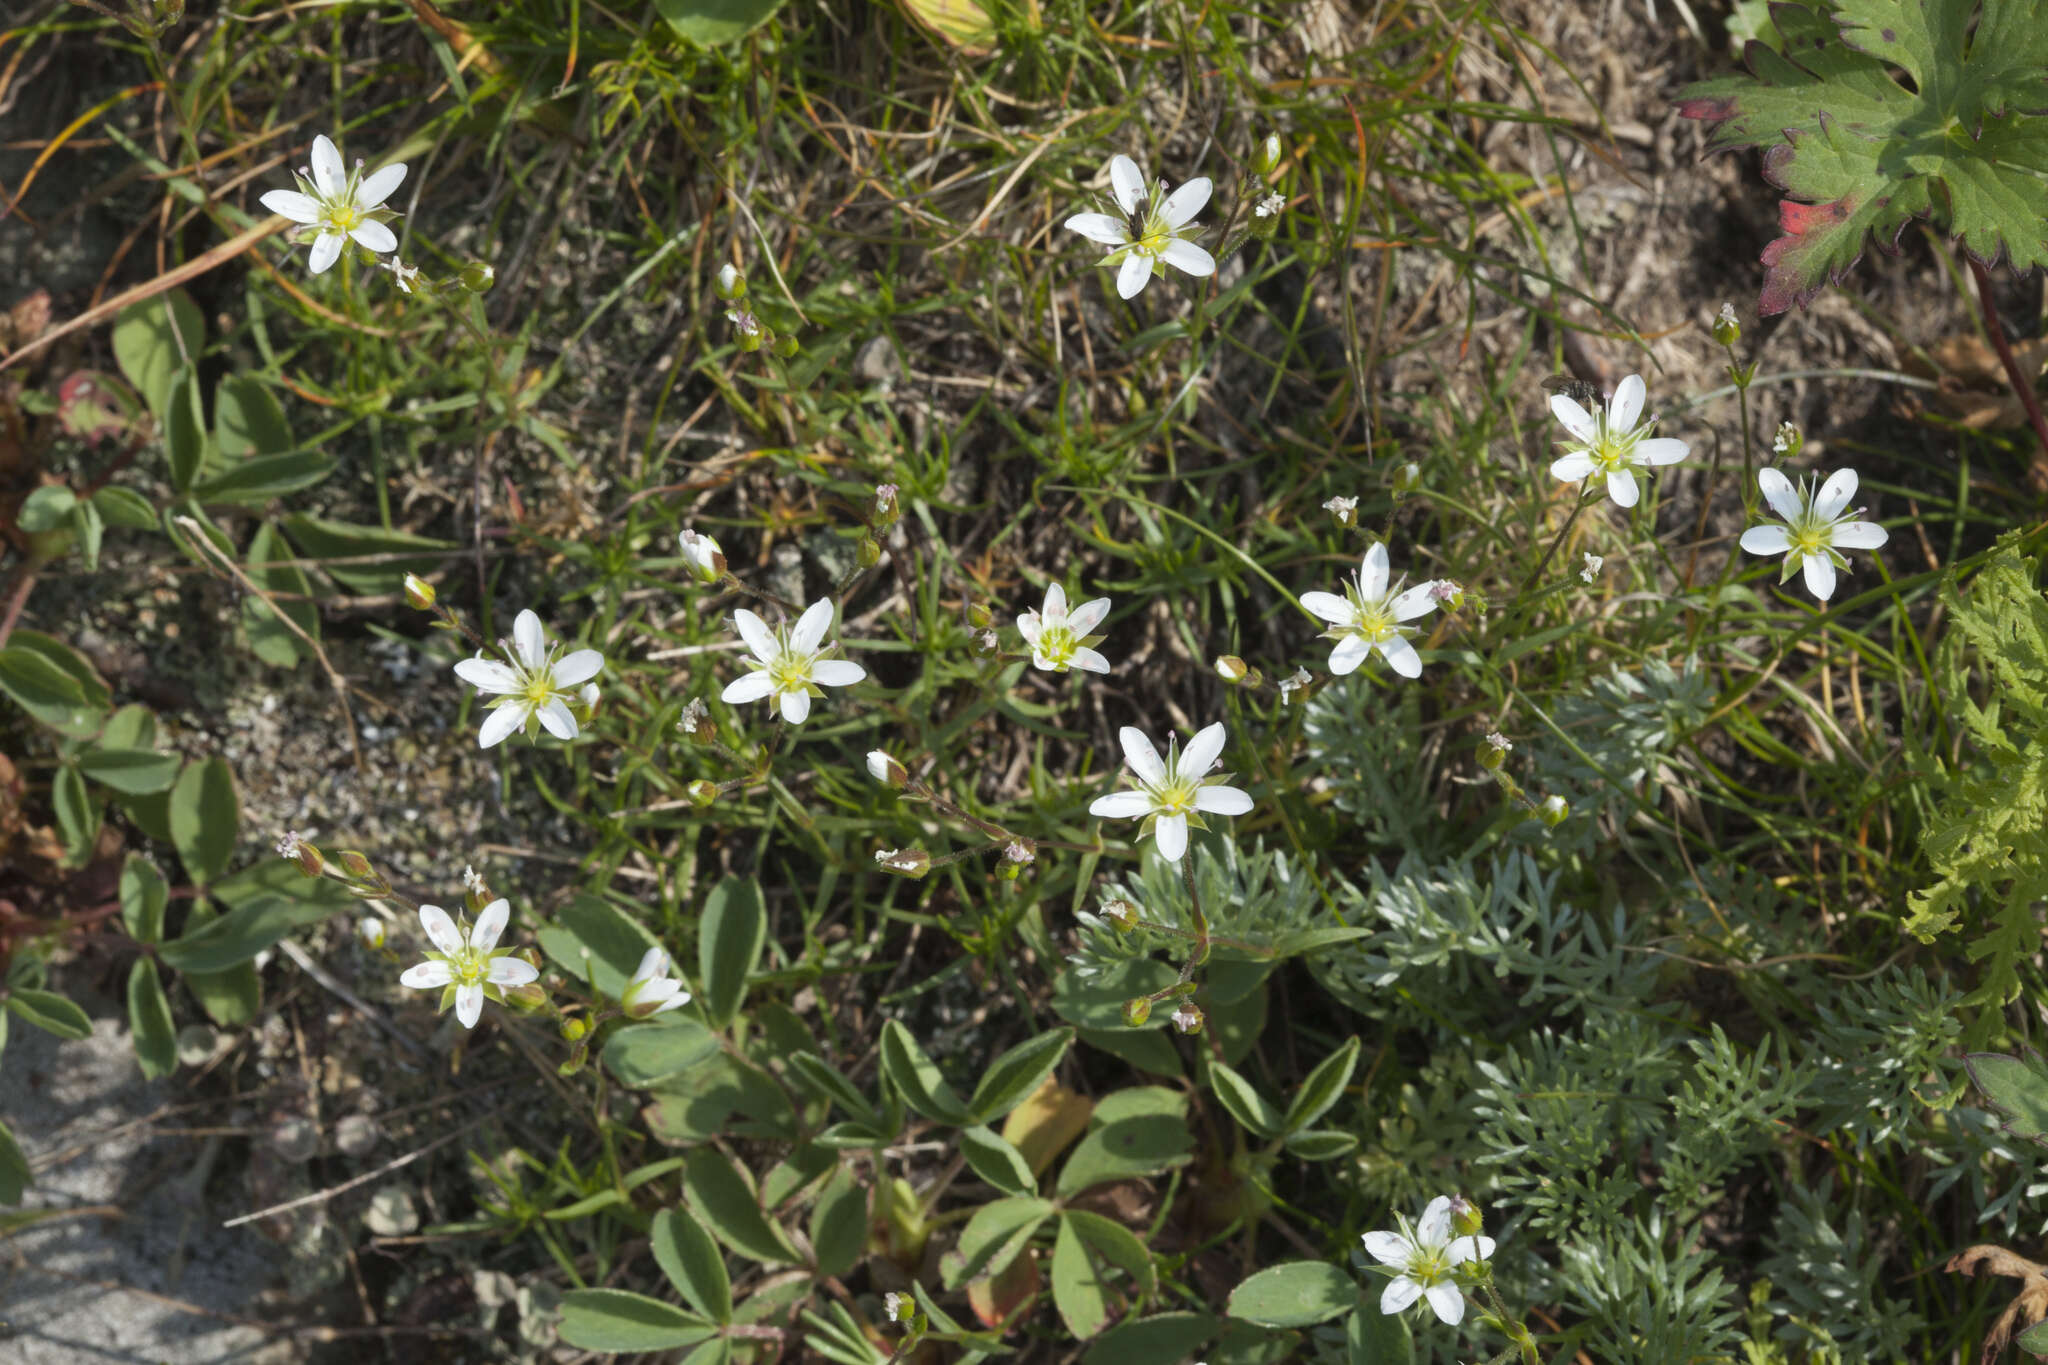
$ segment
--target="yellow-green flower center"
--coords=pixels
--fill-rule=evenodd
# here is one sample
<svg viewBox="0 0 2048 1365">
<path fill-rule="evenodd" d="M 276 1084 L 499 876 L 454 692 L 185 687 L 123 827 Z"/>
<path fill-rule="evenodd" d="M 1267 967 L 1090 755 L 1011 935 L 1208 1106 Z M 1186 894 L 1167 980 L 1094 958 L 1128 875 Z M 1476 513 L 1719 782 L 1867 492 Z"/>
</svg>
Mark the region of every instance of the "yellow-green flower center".
<svg viewBox="0 0 2048 1365">
<path fill-rule="evenodd" d="M 353 203 L 329 205 L 328 217 L 330 225 L 339 231 L 346 233 L 360 224 L 363 216 Z"/>
<path fill-rule="evenodd" d="M 1159 814 L 1182 815 L 1191 813 L 1196 809 L 1195 800 L 1200 787 L 1198 782 L 1176 776 L 1171 778 L 1152 791 Z"/>
<path fill-rule="evenodd" d="M 1800 557 L 1824 555 L 1831 545 L 1832 539 L 1827 526 L 1803 522 L 1789 528 L 1788 536 L 1793 554 Z"/>
<path fill-rule="evenodd" d="M 815 655 L 798 655 L 785 649 L 778 652 L 775 659 L 768 667 L 769 676 L 776 692 L 781 693 L 804 692 L 808 690 Z"/>
<path fill-rule="evenodd" d="M 1038 652 L 1053 663 L 1063 665 L 1070 662 L 1078 646 L 1078 641 L 1069 627 L 1063 623 L 1042 627 L 1036 646 Z"/>
<path fill-rule="evenodd" d="M 490 968 L 490 955 L 473 947 L 466 946 L 456 952 L 444 957 L 455 985 L 481 985 L 486 983 Z"/>
<path fill-rule="evenodd" d="M 521 700 L 531 707 L 538 708 L 545 705 L 553 698 L 555 691 L 551 669 L 544 667 L 527 675 L 519 695 Z"/>
</svg>

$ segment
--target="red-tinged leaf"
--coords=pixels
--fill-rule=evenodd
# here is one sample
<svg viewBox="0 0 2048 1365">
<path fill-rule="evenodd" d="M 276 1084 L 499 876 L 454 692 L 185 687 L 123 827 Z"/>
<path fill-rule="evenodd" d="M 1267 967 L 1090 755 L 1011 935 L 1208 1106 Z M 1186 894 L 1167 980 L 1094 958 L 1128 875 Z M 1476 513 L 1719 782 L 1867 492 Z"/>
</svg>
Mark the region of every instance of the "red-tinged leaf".
<svg viewBox="0 0 2048 1365">
<path fill-rule="evenodd" d="M 1861 228 L 1857 228 L 1848 244 L 1853 254 L 1843 266 L 1830 270 L 1825 262 L 1843 248 L 1844 227 L 1852 221 L 1852 207 L 1846 199 L 1819 205 L 1802 204 L 1788 199 L 1780 202 L 1781 228 L 1785 234 L 1766 245 L 1761 258 L 1767 269 L 1764 286 L 1757 305 L 1760 317 L 1778 313 L 1795 304 L 1804 307 L 1825 285 L 1838 279 L 1860 256 Z"/>
</svg>

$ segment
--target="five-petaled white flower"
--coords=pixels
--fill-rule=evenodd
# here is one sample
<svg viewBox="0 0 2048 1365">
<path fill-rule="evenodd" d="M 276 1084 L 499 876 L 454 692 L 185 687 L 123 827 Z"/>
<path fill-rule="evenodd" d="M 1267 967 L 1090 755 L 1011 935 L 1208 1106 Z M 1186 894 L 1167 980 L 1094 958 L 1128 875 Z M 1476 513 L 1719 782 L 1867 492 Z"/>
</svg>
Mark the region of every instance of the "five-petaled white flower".
<svg viewBox="0 0 2048 1365">
<path fill-rule="evenodd" d="M 1332 624 L 1323 635 L 1338 641 L 1330 657 L 1330 671 L 1340 676 L 1354 672 L 1376 648 L 1398 674 L 1411 679 L 1420 676 L 1422 659 L 1406 638 L 1418 629 L 1403 623 L 1433 611 L 1438 603 L 1433 580 L 1399 592 L 1399 582 L 1389 584 L 1389 558 L 1383 543 L 1375 543 L 1367 552 L 1355 580 L 1345 585 L 1345 596 L 1318 591 L 1302 594 L 1301 606 Z"/>
<path fill-rule="evenodd" d="M 1103 265 L 1118 264 L 1117 290 L 1122 299 L 1136 296 L 1165 263 L 1195 277 L 1214 275 L 1217 264 L 1209 252 L 1191 240 L 1190 221 L 1207 205 L 1213 185 L 1207 176 L 1190 180 L 1168 195 L 1162 182 L 1150 189 L 1138 165 L 1127 155 L 1118 154 L 1108 163 L 1112 189 L 1123 217 L 1102 213 L 1079 213 L 1066 220 L 1064 226 L 1113 249 L 1102 261 Z"/>
<path fill-rule="evenodd" d="M 642 1019 L 683 1006 L 693 998 L 683 987 L 682 982 L 667 975 L 671 961 L 665 950 L 657 946 L 648 949 L 621 993 L 621 1007 L 629 1018 Z"/>
<path fill-rule="evenodd" d="M 1412 1226 L 1399 1217 L 1400 1231 L 1374 1231 L 1362 1235 L 1365 1251 L 1396 1272 L 1382 1294 L 1380 1305 L 1383 1314 L 1399 1313 L 1424 1296 L 1439 1319 L 1453 1326 L 1461 1321 L 1465 1307 L 1464 1293 L 1452 1277 L 1452 1268 L 1469 1261 L 1483 1261 L 1492 1255 L 1496 1243 L 1486 1236 L 1452 1236 L 1451 1199 L 1441 1195 L 1430 1202 L 1418 1223 Z"/>
<path fill-rule="evenodd" d="M 499 898 L 484 906 L 466 940 L 443 908 L 423 904 L 419 911 L 422 926 L 435 949 L 426 952 L 427 961 L 408 968 L 400 977 L 401 984 L 416 989 L 444 989 L 442 1008 L 446 1008 L 452 997 L 458 1019 L 466 1029 L 476 1026 L 486 996 L 503 1003 L 502 988 L 525 985 L 537 979 L 539 973 L 531 963 L 512 955 L 514 950 L 495 947 L 509 920 L 509 901 Z"/>
<path fill-rule="evenodd" d="M 1676 438 L 1650 438 L 1655 419 L 1642 420 L 1646 389 L 1641 376 L 1631 374 L 1619 383 L 1602 413 L 1592 415 L 1571 398 L 1563 394 L 1550 395 L 1551 411 L 1577 443 L 1551 465 L 1552 476 L 1569 483 L 1581 483 L 1597 474 L 1603 476 L 1608 496 L 1620 507 L 1633 507 L 1639 499 L 1639 490 L 1631 468 L 1671 465 L 1685 458 L 1689 446 Z"/>
<path fill-rule="evenodd" d="M 1093 599 L 1070 611 L 1064 590 L 1057 582 L 1048 585 L 1042 609 L 1023 612 L 1016 621 L 1021 635 L 1032 650 L 1034 666 L 1044 671 L 1065 672 L 1072 668 L 1106 674 L 1111 670 L 1106 658 L 1091 647 L 1105 637 L 1090 635 L 1090 631 L 1105 618 L 1111 604 L 1107 597 Z"/>
<path fill-rule="evenodd" d="M 482 693 L 498 697 L 480 730 L 480 747 L 491 748 L 516 731 L 526 729 L 535 719 L 557 738 L 573 742 L 581 732 L 569 702 L 577 698 L 577 690 L 600 671 L 604 662 L 600 651 L 583 648 L 556 659 L 558 645 L 548 646 L 540 620 L 532 610 L 522 610 L 515 619 L 512 642 L 505 662 L 477 656 L 456 662 L 453 670 Z"/>
<path fill-rule="evenodd" d="M 313 140 L 309 169 L 297 174 L 300 190 L 273 190 L 260 197 L 263 207 L 313 231 L 313 243 L 308 262 L 310 273 L 320 274 L 332 267 L 349 239 L 374 254 L 394 251 L 399 243 L 390 229 L 374 215 L 403 181 L 407 167 L 397 162 L 364 177 L 360 160 L 352 171 L 346 169 L 336 145 L 323 134 Z"/>
<path fill-rule="evenodd" d="M 1136 790 L 1118 791 L 1094 799 L 1089 814 L 1104 818 L 1144 818 L 1140 835 L 1154 833 L 1161 856 L 1178 863 L 1186 852 L 1189 825 L 1205 829 L 1200 813 L 1234 816 L 1249 812 L 1254 804 L 1246 791 L 1220 784 L 1225 774 L 1210 775 L 1225 744 L 1225 727 L 1219 721 L 1194 734 L 1184 751 L 1170 738 L 1168 755 L 1163 761 L 1152 741 L 1137 728 L 1125 726 L 1118 732 L 1128 770 L 1138 785 Z"/>
<path fill-rule="evenodd" d="M 1806 585 L 1819 601 L 1829 600 L 1836 585 L 1837 571 L 1849 567 L 1841 549 L 1875 550 L 1887 543 L 1888 533 L 1877 523 L 1851 520 L 1862 509 L 1846 510 L 1859 482 L 1854 469 L 1837 470 L 1815 493 L 1810 482 L 1796 488 L 1782 472 L 1767 467 L 1758 473 L 1758 482 L 1765 499 L 1784 524 L 1766 524 L 1748 528 L 1739 540 L 1743 550 L 1762 555 L 1786 554 L 1781 583 L 1802 567 Z"/>
<path fill-rule="evenodd" d="M 832 622 L 835 608 L 829 599 L 821 599 L 805 608 L 793 628 L 780 626 L 772 630 L 757 614 L 743 608 L 733 612 L 737 630 L 755 658 L 754 670 L 729 684 L 721 694 L 722 701 L 733 705 L 772 697 L 778 703 L 784 721 L 799 725 L 809 716 L 812 697 L 823 697 L 820 687 L 846 687 L 866 678 L 865 668 L 851 661 L 824 658 L 824 637 Z"/>
</svg>

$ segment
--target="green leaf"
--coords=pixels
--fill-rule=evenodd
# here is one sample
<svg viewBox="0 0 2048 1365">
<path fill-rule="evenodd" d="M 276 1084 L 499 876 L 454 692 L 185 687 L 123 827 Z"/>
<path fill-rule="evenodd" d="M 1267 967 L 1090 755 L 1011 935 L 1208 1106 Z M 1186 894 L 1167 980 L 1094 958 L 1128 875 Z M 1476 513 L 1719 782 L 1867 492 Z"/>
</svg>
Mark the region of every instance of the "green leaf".
<svg viewBox="0 0 2048 1365">
<path fill-rule="evenodd" d="M 688 1154 L 684 1186 L 693 1210 L 718 1238 L 738 1253 L 768 1264 L 796 1264 L 802 1259 L 761 1209 L 752 1175 L 716 1149 L 706 1145 Z"/>
<path fill-rule="evenodd" d="M 96 704 L 89 688 L 43 653 L 18 641 L 0 650 L 0 690 L 36 720 L 70 738 L 87 738 L 97 731 L 105 719 L 105 703 Z M 27 632 L 15 631 L 17 637 Z"/>
<path fill-rule="evenodd" d="M 1256 1090 L 1248 1080 L 1226 1065 L 1216 1061 L 1209 1066 L 1211 1087 L 1219 1099 L 1240 1125 L 1260 1137 L 1270 1138 L 1279 1137 L 1283 1130 L 1283 1118 L 1278 1108 Z"/>
<path fill-rule="evenodd" d="M 1056 1192 L 1063 1200 L 1101 1184 L 1153 1175 L 1188 1162 L 1194 1141 L 1183 1118 L 1165 1114 L 1139 1114 L 1101 1124 L 1086 1135 L 1068 1157 L 1057 1182 Z"/>
<path fill-rule="evenodd" d="M 208 503 L 223 502 L 254 505 L 319 484 L 329 477 L 336 465 L 334 458 L 317 451 L 301 450 L 244 458 L 196 487 L 192 495 Z"/>
<path fill-rule="evenodd" d="M 70 677 L 82 689 L 86 702 L 102 715 L 95 717 L 95 725 L 104 722 L 104 713 L 112 707 L 111 693 L 105 682 L 87 659 L 71 646 L 44 632 L 17 628 L 9 638 L 10 648 L 18 647 L 39 655 Z"/>
<path fill-rule="evenodd" d="M 789 1055 L 787 1059 L 798 1085 L 812 1095 L 836 1103 L 857 1122 L 870 1129 L 879 1130 L 883 1123 L 881 1112 L 841 1071 L 814 1053 L 800 1050 Z"/>
<path fill-rule="evenodd" d="M 83 752 L 78 761 L 85 776 L 116 791 L 133 795 L 143 795 L 170 790 L 179 774 L 181 760 L 176 754 L 140 749 L 94 747 Z"/>
<path fill-rule="evenodd" d="M 559 1335 L 566 1344 L 587 1350 L 619 1353 L 661 1351 L 695 1344 L 713 1336 L 717 1329 L 710 1323 L 675 1306 L 636 1293 L 612 1289 L 571 1290 L 562 1299 Z"/>
<path fill-rule="evenodd" d="M 22 531 L 30 533 L 48 532 L 67 522 L 78 503 L 77 495 L 66 485 L 46 485 L 37 488 L 21 503 L 16 513 L 16 525 Z"/>
<path fill-rule="evenodd" d="M 128 982 L 127 995 L 131 1031 L 138 1058 L 145 1076 L 152 1079 L 170 1074 L 177 1066 L 176 1036 L 171 1012 L 154 962 L 145 956 L 134 962 Z"/>
<path fill-rule="evenodd" d="M 1055 1305 L 1062 1320 L 1073 1337 L 1084 1340 L 1094 1336 L 1107 1325 L 1109 1314 L 1107 1293 L 1100 1274 L 1070 1216 L 1060 1220 L 1051 1261 L 1051 1281 Z"/>
<path fill-rule="evenodd" d="M 579 891 L 557 913 L 554 923 L 541 926 L 535 935 L 544 952 L 572 978 L 582 983 L 593 979 L 596 991 L 616 1001 L 647 949 L 658 945 L 656 939 L 639 925 L 600 897 Z"/>
<path fill-rule="evenodd" d="M 187 372 L 179 376 L 171 391 L 169 407 L 165 416 L 165 448 L 170 463 L 172 485 L 181 494 L 189 491 L 198 479 L 210 453 L 210 442 L 203 424 L 203 401 L 196 376 Z"/>
<path fill-rule="evenodd" d="M 140 854 L 130 854 L 124 865 L 119 884 L 119 896 L 123 921 L 131 936 L 142 944 L 155 944 L 162 938 L 168 894 L 167 883 L 153 862 Z"/>
<path fill-rule="evenodd" d="M 688 1019 L 669 1019 L 623 1028 L 609 1039 L 603 1053 L 605 1065 L 622 1083 L 635 1088 L 646 1087 L 689 1070 L 719 1050 L 718 1037 L 698 1021 Z"/>
<path fill-rule="evenodd" d="M 1354 1151 L 1358 1145 L 1357 1135 L 1346 1131 L 1323 1129 L 1301 1129 L 1289 1133 L 1285 1140 L 1286 1151 L 1306 1161 L 1325 1161 L 1337 1159 Z"/>
<path fill-rule="evenodd" d="M 156 748 L 158 729 L 155 715 L 142 705 L 131 704 L 120 708 L 109 717 L 96 742 L 98 748 L 152 750 Z"/>
<path fill-rule="evenodd" d="M 161 417 L 166 410 L 172 388 L 178 374 L 197 362 L 204 345 L 204 320 L 200 309 L 183 289 L 175 289 L 129 306 L 117 316 L 111 340 L 118 366 L 152 412 Z"/>
<path fill-rule="evenodd" d="M 75 1040 L 88 1037 L 91 1032 L 90 1020 L 81 1007 L 66 997 L 49 991 L 21 988 L 16 988 L 5 997 L 6 1008 L 27 1022 L 62 1039 Z"/>
<path fill-rule="evenodd" d="M 868 1228 L 868 1193 L 851 1166 L 842 1164 L 834 1172 L 814 1206 L 809 1231 L 819 1274 L 843 1277 L 858 1264 L 865 1248 Z"/>
<path fill-rule="evenodd" d="M 159 526 L 158 510 L 140 494 L 124 486 L 110 485 L 94 493 L 91 500 L 94 507 L 109 525 L 125 529 L 154 530 Z"/>
<path fill-rule="evenodd" d="M 247 554 L 247 571 L 252 581 L 274 596 L 267 602 L 253 593 L 243 596 L 240 607 L 243 626 L 253 651 L 266 663 L 276 667 L 294 667 L 306 651 L 299 632 L 316 641 L 320 638 L 320 616 L 314 603 L 303 599 L 312 596 L 315 587 L 306 572 L 291 561 L 295 553 L 270 522 L 264 522 L 252 537 Z M 297 633 L 286 624 L 287 619 L 298 627 Z"/>
<path fill-rule="evenodd" d="M 985 1125 L 1006 1114 L 1027 1098 L 1060 1063 L 1075 1035 L 1071 1028 L 1060 1028 L 1039 1034 L 1008 1050 L 994 1061 L 983 1074 L 967 1106 L 974 1122 Z"/>
<path fill-rule="evenodd" d="M 188 924 L 185 932 L 176 940 L 161 947 L 159 956 L 166 965 L 183 972 L 217 973 L 246 962 L 292 932 L 321 922 L 336 912 L 327 902 L 265 896 L 251 899 L 229 913 L 195 928 Z"/>
<path fill-rule="evenodd" d="M 322 560 L 322 570 L 351 592 L 370 594 L 398 593 L 406 573 L 429 574 L 441 561 L 441 552 L 455 548 L 448 542 L 401 532 L 337 522 L 295 513 L 283 519 L 281 527 L 306 558 Z"/>
<path fill-rule="evenodd" d="M 1354 1306 L 1358 1292 L 1350 1273 L 1329 1262 L 1301 1261 L 1274 1266 L 1257 1273 L 1238 1285 L 1230 1295 L 1227 1311 L 1233 1317 L 1270 1328 L 1303 1327 L 1323 1322 Z"/>
<path fill-rule="evenodd" d="M 997 1200 L 979 1207 L 968 1221 L 953 1251 L 944 1258 L 941 1269 L 946 1288 L 956 1289 L 972 1280 L 1001 1273 L 1029 1243 L 1036 1230 L 1057 1210 L 1052 1201 L 1031 1195 Z"/>
<path fill-rule="evenodd" d="M 182 983 L 198 1000 L 210 1019 L 222 1028 L 239 1028 L 254 1018 L 261 1004 L 261 985 L 253 962 L 243 962 L 220 972 L 184 972 Z M 196 898 L 188 914 L 182 939 L 190 939 L 201 930 L 219 919 L 219 913 L 207 897 Z"/>
<path fill-rule="evenodd" d="M 332 911 L 354 906 L 358 902 L 339 883 L 323 877 L 307 878 L 295 861 L 277 857 L 266 857 L 210 885 L 208 891 L 216 899 L 233 907 L 268 896 L 323 904 Z"/>
<path fill-rule="evenodd" d="M 31 1172 L 26 1158 L 6 1123 L 0 1120 L 0 1204 L 14 1205 L 19 1203 L 25 1189 L 29 1184 Z"/>
<path fill-rule="evenodd" d="M 232 771 L 223 758 L 188 764 L 172 789 L 169 809 L 173 841 L 191 879 L 202 886 L 218 879 L 225 871 L 239 834 L 240 806 Z"/>
<path fill-rule="evenodd" d="M 2048 1066 L 2039 1055 L 2029 1051 L 2024 1059 L 1993 1053 L 1973 1053 L 1966 1056 L 1966 1064 L 1973 1079 L 1990 1103 L 2009 1117 L 2004 1130 L 2019 1136 L 2040 1140 L 2048 1136 Z"/>
<path fill-rule="evenodd" d="M 104 520 L 90 501 L 75 503 L 70 518 L 71 526 L 81 551 L 88 573 L 98 569 L 105 528 Z"/>
<path fill-rule="evenodd" d="M 1214 1337 L 1221 1324 L 1212 1314 L 1196 1312 L 1172 1312 L 1120 1323 L 1103 1334 L 1082 1358 L 1082 1365 L 1175 1365 L 1196 1355 L 1200 1346 Z"/>
<path fill-rule="evenodd" d="M 1008 1195 L 1032 1195 L 1037 1187 L 1028 1162 L 1017 1148 L 985 1125 L 963 1128 L 958 1135 L 961 1152 L 970 1167 L 983 1180 Z"/>
<path fill-rule="evenodd" d="M 1414 1365 L 1415 1358 L 1412 1334 L 1406 1314 L 1387 1314 L 1361 1301 L 1355 1309 L 1347 1324 L 1348 1365 Z"/>
<path fill-rule="evenodd" d="M 89 855 L 100 828 L 100 808 L 91 799 L 83 777 L 75 766 L 67 764 L 58 769 L 53 780 L 53 802 L 57 826 L 65 847 L 67 863 L 72 866 L 82 865 Z"/>
<path fill-rule="evenodd" d="M 912 1109 L 928 1118 L 957 1127 L 967 1127 L 975 1121 L 940 1072 L 900 1021 L 891 1019 L 882 1027 L 881 1054 L 883 1072 Z"/>
<path fill-rule="evenodd" d="M 2015 1343 L 2023 1349 L 2038 1357 L 2048 1357 L 2048 1322 L 2038 1322 L 2018 1334 L 2014 1339 Z"/>
<path fill-rule="evenodd" d="M 688 42 L 703 47 L 717 46 L 737 41 L 767 21 L 781 6 L 784 0 L 655 0 L 655 10 L 678 36 Z"/>
<path fill-rule="evenodd" d="M 1069 1208 L 1062 1216 L 1092 1252 L 1129 1275 L 1140 1295 L 1151 1295 L 1157 1291 L 1156 1271 L 1151 1253 L 1132 1231 L 1121 1224 L 1104 1216 L 1085 1209 Z"/>
<path fill-rule="evenodd" d="M 722 1255 L 710 1234 L 690 1214 L 669 1208 L 656 1214 L 651 1227 L 652 1246 L 657 1261 L 671 1282 L 701 1315 L 722 1326 L 732 1320 L 732 1296 L 729 1276 Z"/>
<path fill-rule="evenodd" d="M 715 885 L 706 899 L 699 928 L 700 979 L 706 1013 L 714 1028 L 723 1029 L 730 1025 L 745 997 L 748 979 L 766 942 L 766 916 L 760 887 L 753 879 L 725 878 Z"/>
<path fill-rule="evenodd" d="M 222 455 L 234 459 L 250 456 L 274 455 L 290 450 L 294 442 L 284 409 L 269 388 L 252 375 L 242 371 L 225 376 L 216 388 L 216 444 Z"/>
<path fill-rule="evenodd" d="M 1340 1097 L 1354 1070 L 1361 1050 L 1361 1040 L 1355 1034 L 1337 1050 L 1316 1066 L 1298 1089 L 1286 1112 L 1282 1126 L 1290 1133 L 1309 1127 L 1324 1115 Z"/>
</svg>

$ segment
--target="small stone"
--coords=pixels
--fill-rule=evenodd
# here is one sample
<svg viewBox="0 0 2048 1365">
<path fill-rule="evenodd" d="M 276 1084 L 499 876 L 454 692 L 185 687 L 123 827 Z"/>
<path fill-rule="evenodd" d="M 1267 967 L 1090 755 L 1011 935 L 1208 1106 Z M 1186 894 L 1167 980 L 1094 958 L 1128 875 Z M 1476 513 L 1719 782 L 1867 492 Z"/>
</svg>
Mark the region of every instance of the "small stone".
<svg viewBox="0 0 2048 1365">
<path fill-rule="evenodd" d="M 273 1125 L 270 1134 L 271 1145 L 278 1156 L 289 1162 L 304 1162 L 317 1155 L 320 1147 L 319 1129 L 310 1121 L 302 1117 L 289 1117 Z"/>
<path fill-rule="evenodd" d="M 335 1128 L 335 1145 L 343 1154 L 353 1157 L 364 1156 L 375 1148 L 381 1135 L 375 1119 L 365 1114 L 351 1114 L 340 1119 Z"/>
<path fill-rule="evenodd" d="M 363 1216 L 364 1224 L 377 1236 L 404 1236 L 416 1231 L 421 1222 L 410 1195 L 402 1186 L 390 1185 L 380 1189 L 372 1199 Z"/>
</svg>

